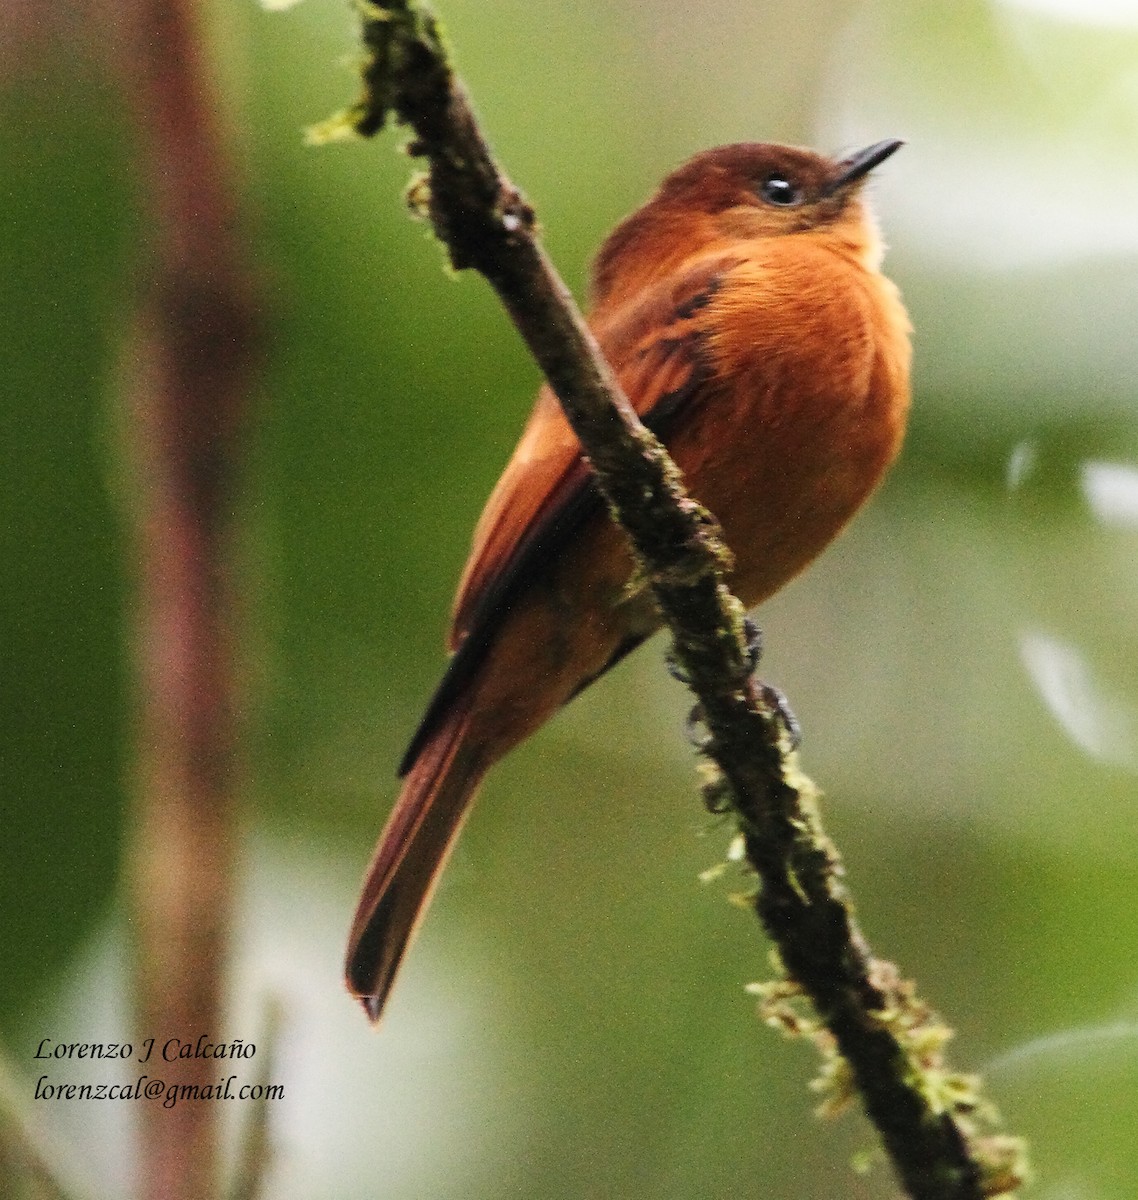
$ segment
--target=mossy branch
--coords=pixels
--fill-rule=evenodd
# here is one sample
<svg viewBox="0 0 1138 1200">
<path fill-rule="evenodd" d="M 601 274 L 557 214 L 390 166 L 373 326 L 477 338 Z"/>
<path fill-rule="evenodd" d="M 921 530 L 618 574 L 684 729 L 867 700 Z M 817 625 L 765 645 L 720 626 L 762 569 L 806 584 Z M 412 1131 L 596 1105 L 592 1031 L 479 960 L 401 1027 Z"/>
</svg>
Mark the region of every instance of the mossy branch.
<svg viewBox="0 0 1138 1200">
<path fill-rule="evenodd" d="M 749 862 L 760 879 L 754 907 L 779 954 L 789 979 L 765 989 L 764 1014 L 787 1030 L 811 1033 L 826 1052 L 830 1108 L 846 1078 L 857 1089 L 912 1200 L 976 1200 L 1010 1192 L 1023 1180 L 1022 1147 L 1013 1139 L 979 1136 L 981 1105 L 974 1080 L 948 1072 L 941 1053 L 949 1032 L 888 963 L 874 958 L 854 918 L 838 853 L 821 828 L 814 785 L 801 773 L 791 731 L 779 698 L 754 678 L 741 605 L 723 583 L 731 561 L 713 517 L 687 495 L 678 471 L 659 442 L 638 421 L 579 312 L 539 242 L 533 210 L 494 161 L 453 67 L 435 17 L 421 4 L 362 0 L 364 92 L 355 106 L 317 131 L 318 139 L 349 132 L 374 136 L 393 118 L 415 131 L 409 151 L 427 160 L 429 174 L 412 187 L 412 200 L 429 218 L 456 269 L 475 268 L 491 283 L 552 386 L 584 448 L 610 509 L 628 536 L 674 639 L 674 656 L 697 698 L 705 736 L 705 792 L 737 815 Z M 817 1018 L 796 1017 L 793 1001 L 808 996 Z"/>
</svg>

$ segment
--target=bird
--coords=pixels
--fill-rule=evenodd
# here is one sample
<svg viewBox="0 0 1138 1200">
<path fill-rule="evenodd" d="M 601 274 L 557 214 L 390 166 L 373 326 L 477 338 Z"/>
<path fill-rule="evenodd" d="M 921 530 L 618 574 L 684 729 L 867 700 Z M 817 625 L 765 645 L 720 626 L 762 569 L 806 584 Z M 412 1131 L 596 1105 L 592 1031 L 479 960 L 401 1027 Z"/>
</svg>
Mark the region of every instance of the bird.
<svg viewBox="0 0 1138 1200">
<path fill-rule="evenodd" d="M 617 225 L 602 245 L 593 267 L 588 324 L 632 407 L 672 454 L 692 495 L 716 516 L 734 561 L 726 582 L 749 609 L 768 598 L 816 558 L 875 490 L 901 448 L 910 402 L 911 324 L 897 288 L 882 272 L 883 243 L 864 192 L 868 176 L 904 143 L 892 138 L 839 157 L 775 143 L 736 143 L 701 152 L 667 175 L 648 201 Z M 453 606 L 449 664 L 401 763 L 402 790 L 374 850 L 351 927 L 345 969 L 346 986 L 375 1024 L 486 771 L 661 626 L 661 618 L 624 537 L 605 509 L 577 439 L 547 384 L 478 522 Z"/>
</svg>

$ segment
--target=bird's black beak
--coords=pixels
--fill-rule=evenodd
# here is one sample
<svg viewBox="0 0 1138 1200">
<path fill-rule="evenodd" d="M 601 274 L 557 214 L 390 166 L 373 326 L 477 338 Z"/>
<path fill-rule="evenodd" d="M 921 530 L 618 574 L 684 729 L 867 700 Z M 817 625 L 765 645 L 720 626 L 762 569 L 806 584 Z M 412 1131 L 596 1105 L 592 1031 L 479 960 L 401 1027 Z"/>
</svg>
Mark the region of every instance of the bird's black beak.
<svg viewBox="0 0 1138 1200">
<path fill-rule="evenodd" d="M 905 143 L 899 139 L 891 139 L 876 143 L 841 160 L 837 165 L 837 174 L 828 183 L 822 193 L 823 197 L 831 196 L 863 178 L 872 170 L 896 152 Z"/>
</svg>

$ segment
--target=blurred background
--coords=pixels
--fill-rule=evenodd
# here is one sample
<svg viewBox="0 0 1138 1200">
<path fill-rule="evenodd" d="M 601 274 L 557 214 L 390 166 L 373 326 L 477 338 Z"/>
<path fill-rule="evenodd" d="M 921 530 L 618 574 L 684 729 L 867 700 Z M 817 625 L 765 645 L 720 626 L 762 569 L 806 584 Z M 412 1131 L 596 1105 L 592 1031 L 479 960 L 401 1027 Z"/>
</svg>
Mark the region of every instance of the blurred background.
<svg viewBox="0 0 1138 1200">
<path fill-rule="evenodd" d="M 812 570 L 763 609 L 764 677 L 785 690 L 804 727 L 803 764 L 826 791 L 825 820 L 845 855 L 865 931 L 957 1028 L 954 1065 L 982 1072 L 1010 1131 L 1030 1138 L 1039 1200 L 1133 1200 L 1138 1179 L 1138 3 L 1128 0 L 715 0 L 698 8 L 670 1 L 439 0 L 454 52 L 498 155 L 539 210 L 550 251 L 579 296 L 598 241 L 679 160 L 716 142 L 780 139 L 835 151 L 898 135 L 910 144 L 874 177 L 875 201 L 916 329 L 913 426 L 901 461 L 872 505 Z M 216 68 L 240 164 L 271 340 L 241 493 L 239 558 L 246 612 L 245 823 L 230 1024 L 217 1035 L 258 1041 L 270 998 L 282 1004 L 268 1197 L 291 1197 L 890 1198 L 887 1168 L 855 1176 L 849 1162 L 875 1139 L 858 1115 L 822 1126 L 812 1118 L 815 1053 L 760 1025 L 743 985 L 772 971 L 754 920 L 726 901 L 741 880 L 701 885 L 698 873 L 722 859 L 728 834 L 701 811 L 682 725 L 687 696 L 665 671 L 658 639 L 587 693 L 490 776 L 378 1034 L 340 990 L 340 960 L 356 887 L 395 790 L 394 767 L 440 671 L 450 599 L 481 504 L 508 455 L 539 380 L 484 282 L 448 276 L 425 228 L 404 215 L 402 134 L 310 150 L 301 132 L 354 97 L 355 20 L 341 0 L 312 0 L 275 14 L 238 0 L 209 8 Z M 126 646 L 132 568 L 115 486 L 115 370 L 140 264 L 133 152 L 121 98 L 76 28 L 39 31 L 32 6 L 15 5 L 2 63 L 0 529 L 1 1040 L 29 1097 L 39 1039 L 106 1041 L 130 1030 L 123 862 L 132 702 Z M 127 1195 L 132 1177 L 129 1119 L 112 1105 L 70 1103 L 34 1109 L 93 1198 Z"/>
</svg>

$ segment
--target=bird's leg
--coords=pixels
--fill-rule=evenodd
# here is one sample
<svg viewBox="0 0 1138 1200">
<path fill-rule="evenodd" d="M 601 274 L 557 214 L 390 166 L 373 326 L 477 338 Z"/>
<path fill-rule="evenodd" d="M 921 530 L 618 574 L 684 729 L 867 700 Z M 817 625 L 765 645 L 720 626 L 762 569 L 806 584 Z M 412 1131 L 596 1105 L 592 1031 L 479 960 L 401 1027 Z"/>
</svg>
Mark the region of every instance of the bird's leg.
<svg viewBox="0 0 1138 1200">
<path fill-rule="evenodd" d="M 771 685 L 761 682 L 759 684 L 764 702 L 769 705 L 782 723 L 787 733 L 791 750 L 797 750 L 801 743 L 802 732 L 800 723 L 790 707 L 786 697 L 781 690 Z"/>
<path fill-rule="evenodd" d="M 746 650 L 746 658 L 748 674 L 754 674 L 758 667 L 763 652 L 763 637 L 762 630 L 750 616 L 744 616 L 743 622 Z"/>
</svg>

